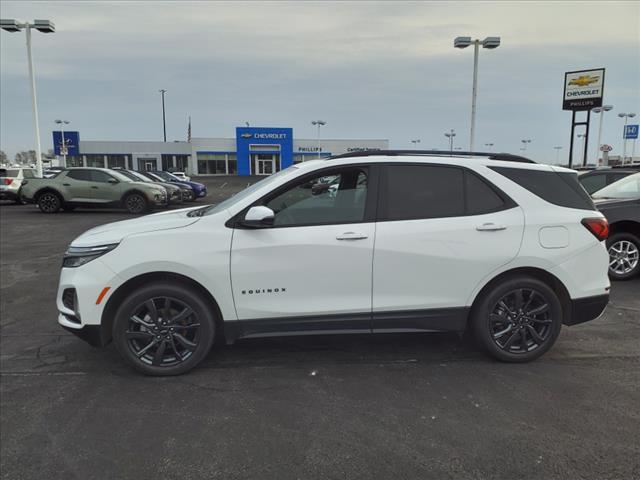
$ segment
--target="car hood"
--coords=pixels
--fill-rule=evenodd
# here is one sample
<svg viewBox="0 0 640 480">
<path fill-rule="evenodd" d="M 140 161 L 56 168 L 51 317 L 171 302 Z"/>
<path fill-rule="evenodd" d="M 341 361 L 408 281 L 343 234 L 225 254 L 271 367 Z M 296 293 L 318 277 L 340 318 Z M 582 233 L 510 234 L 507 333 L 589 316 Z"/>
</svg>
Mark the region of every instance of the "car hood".
<svg viewBox="0 0 640 480">
<path fill-rule="evenodd" d="M 181 180 L 177 182 L 174 183 L 178 183 L 192 187 L 195 190 L 200 190 L 206 187 L 205 186 L 205 185 L 201 183 L 189 181 Z"/>
<path fill-rule="evenodd" d="M 189 212 L 200 207 L 193 207 L 184 209 L 176 210 L 149 215 L 133 219 L 111 223 L 96 227 L 87 231 L 75 239 L 71 244 L 73 246 L 82 247 L 102 245 L 117 243 L 126 237 L 137 234 L 185 227 L 199 221 L 201 217 L 192 217 L 186 216 Z"/>
<path fill-rule="evenodd" d="M 126 182 L 130 185 L 134 185 L 141 188 L 146 190 L 151 189 L 162 190 L 162 186 L 160 185 L 154 185 L 153 183 L 141 181 L 129 181 L 131 182 Z"/>
</svg>

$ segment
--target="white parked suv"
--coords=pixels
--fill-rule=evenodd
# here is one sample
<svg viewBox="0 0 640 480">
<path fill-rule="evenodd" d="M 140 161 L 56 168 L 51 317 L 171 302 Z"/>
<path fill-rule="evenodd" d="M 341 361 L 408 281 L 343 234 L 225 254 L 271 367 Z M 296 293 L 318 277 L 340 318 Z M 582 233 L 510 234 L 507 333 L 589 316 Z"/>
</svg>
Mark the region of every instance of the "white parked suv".
<svg viewBox="0 0 640 480">
<path fill-rule="evenodd" d="M 537 358 L 553 346 L 563 324 L 572 325 L 594 319 L 602 313 L 609 298 L 608 254 L 604 244 L 609 226 L 580 185 L 574 171 L 530 162 L 512 155 L 450 156 L 389 151 L 347 155 L 295 165 L 260 181 L 218 205 L 161 213 L 93 228 L 73 241 L 65 254 L 57 300 L 60 324 L 93 344 L 104 345 L 112 339 L 125 360 L 142 373 L 173 376 L 190 370 L 204 359 L 218 337 L 230 344 L 240 338 L 300 334 L 462 331 L 469 328 L 486 352 L 501 361 L 522 362 Z M 338 188 L 322 187 L 327 178 Z"/>
</svg>

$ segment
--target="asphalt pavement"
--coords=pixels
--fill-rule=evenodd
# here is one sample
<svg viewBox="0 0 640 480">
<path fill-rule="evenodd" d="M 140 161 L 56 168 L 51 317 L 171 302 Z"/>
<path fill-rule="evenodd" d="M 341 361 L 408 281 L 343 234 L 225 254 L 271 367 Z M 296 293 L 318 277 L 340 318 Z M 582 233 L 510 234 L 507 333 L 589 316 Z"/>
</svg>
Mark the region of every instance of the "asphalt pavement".
<svg viewBox="0 0 640 480">
<path fill-rule="evenodd" d="M 94 226 L 131 217 L 124 212 L 80 210 L 54 215 L 42 215 L 34 206 L 0 205 L 0 474 L 3 479 L 115 479 L 124 478 L 201 479 L 334 479 L 640 479 L 640 280 L 613 283 L 611 302 L 601 319 L 564 329 L 554 348 L 538 361 L 524 365 L 500 364 L 487 358 L 467 341 L 450 334 L 329 336 L 247 340 L 213 351 L 201 366 L 186 376 L 166 378 L 143 377 L 127 367 L 112 346 L 96 350 L 57 326 L 55 297 L 63 250 L 75 236 Z M 220 201 L 252 181 L 225 177 L 209 179 L 209 202 Z"/>
</svg>

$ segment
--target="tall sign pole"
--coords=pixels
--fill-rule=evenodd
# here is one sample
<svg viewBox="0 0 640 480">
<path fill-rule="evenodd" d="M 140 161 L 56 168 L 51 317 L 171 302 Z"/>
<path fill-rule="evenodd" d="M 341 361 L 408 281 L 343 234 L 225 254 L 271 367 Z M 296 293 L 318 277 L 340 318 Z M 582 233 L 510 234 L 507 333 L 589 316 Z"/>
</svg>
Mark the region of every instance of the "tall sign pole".
<svg viewBox="0 0 640 480">
<path fill-rule="evenodd" d="M 569 154 L 569 166 L 571 169 L 573 162 L 573 149 L 575 137 L 575 126 L 585 126 L 582 157 L 582 165 L 586 165 L 588 157 L 588 146 L 590 119 L 591 108 L 602 107 L 605 68 L 597 69 L 566 72 L 564 81 L 563 110 L 567 110 L 572 111 L 572 121 Z M 587 116 L 586 121 L 580 122 L 576 121 L 576 111 L 587 111 Z"/>
</svg>

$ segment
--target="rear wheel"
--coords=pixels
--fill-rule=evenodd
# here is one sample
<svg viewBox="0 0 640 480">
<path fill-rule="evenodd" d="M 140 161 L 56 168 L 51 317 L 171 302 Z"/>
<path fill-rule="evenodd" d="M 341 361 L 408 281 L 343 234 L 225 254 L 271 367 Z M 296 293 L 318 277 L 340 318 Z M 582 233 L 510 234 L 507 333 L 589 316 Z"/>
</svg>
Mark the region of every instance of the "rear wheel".
<svg viewBox="0 0 640 480">
<path fill-rule="evenodd" d="M 145 374 L 157 376 L 177 375 L 189 371 L 201 362 L 211 350 L 215 336 L 215 317 L 206 301 L 197 293 L 187 287 L 163 282 L 158 282 L 141 288 L 126 298 L 116 313 L 113 330 L 114 343 L 122 356 L 133 368 Z"/>
<path fill-rule="evenodd" d="M 607 245 L 609 256 L 609 276 L 615 280 L 626 280 L 632 278 L 640 273 L 640 238 L 630 233 L 622 232 L 614 234 L 607 239 Z"/>
<path fill-rule="evenodd" d="M 472 319 L 474 332 L 477 341 L 491 356 L 499 360 L 509 362 L 526 362 L 538 358 L 551 348 L 558 337 L 562 324 L 562 309 L 559 299 L 552 289 L 541 281 L 531 277 L 522 276 L 509 278 L 490 289 L 475 307 Z"/>
<path fill-rule="evenodd" d="M 62 201 L 58 194 L 51 192 L 45 192 L 39 195 L 37 203 L 40 210 L 44 213 L 56 213 L 60 210 L 62 205 Z"/>
<path fill-rule="evenodd" d="M 148 204 L 146 198 L 142 195 L 138 193 L 132 193 L 126 196 L 124 201 L 124 205 L 128 212 L 134 214 L 138 214 L 146 212 L 148 209 Z"/>
</svg>

